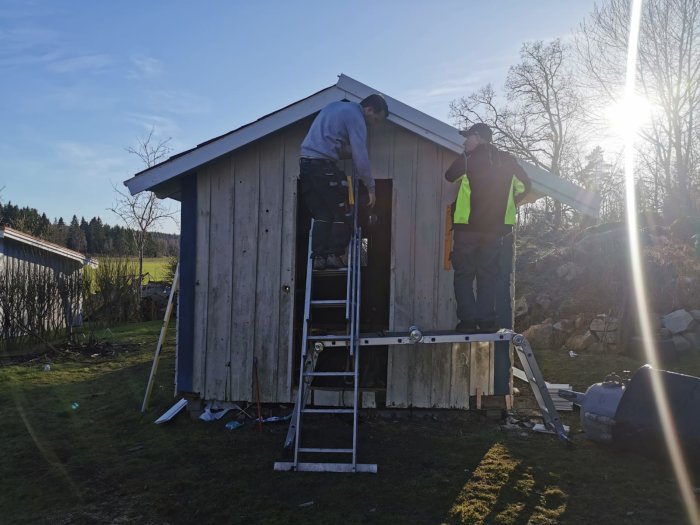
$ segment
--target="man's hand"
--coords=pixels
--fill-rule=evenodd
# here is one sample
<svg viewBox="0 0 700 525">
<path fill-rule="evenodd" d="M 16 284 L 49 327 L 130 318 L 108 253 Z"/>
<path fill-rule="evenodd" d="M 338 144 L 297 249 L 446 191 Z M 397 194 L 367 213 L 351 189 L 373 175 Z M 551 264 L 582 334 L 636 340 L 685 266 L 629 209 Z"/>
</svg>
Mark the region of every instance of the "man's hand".
<svg viewBox="0 0 700 525">
<path fill-rule="evenodd" d="M 375 204 L 376 200 L 375 188 L 369 188 L 368 191 L 368 207 L 373 208 L 374 204 Z"/>
</svg>

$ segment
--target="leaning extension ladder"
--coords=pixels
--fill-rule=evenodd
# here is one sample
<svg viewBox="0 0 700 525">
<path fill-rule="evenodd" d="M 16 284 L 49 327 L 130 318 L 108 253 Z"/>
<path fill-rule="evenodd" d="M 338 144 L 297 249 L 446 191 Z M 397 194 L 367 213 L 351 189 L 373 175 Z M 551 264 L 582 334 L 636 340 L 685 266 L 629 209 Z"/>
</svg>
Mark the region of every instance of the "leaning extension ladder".
<svg viewBox="0 0 700 525">
<path fill-rule="evenodd" d="M 359 337 L 361 257 L 362 234 L 358 222 L 357 204 L 354 204 L 353 228 L 348 250 L 348 261 L 347 268 L 341 271 L 346 275 L 346 295 L 345 299 L 323 300 L 314 299 L 315 281 L 339 273 L 335 270 L 322 270 L 314 271 L 312 253 L 313 219 L 309 239 L 307 263 L 303 330 L 302 335 L 300 372 L 297 397 L 285 443 L 285 448 L 290 448 L 294 443 L 294 454 L 292 462 L 275 462 L 274 469 L 280 471 L 355 472 L 365 472 L 376 473 L 378 465 L 357 463 L 358 408 L 359 390 Z M 352 415 L 352 448 L 326 448 L 302 446 L 302 419 L 304 414 L 343 414 Z M 324 377 L 343 377 L 353 384 L 352 408 L 306 408 L 313 378 Z M 313 310 L 319 308 L 337 308 L 345 306 L 346 334 L 310 335 Z M 352 371 L 335 371 L 319 372 L 315 370 L 319 354 L 328 343 L 339 344 L 347 348 L 352 362 Z M 331 454 L 336 455 L 351 455 L 351 462 L 301 462 L 300 454 L 309 455 Z"/>
</svg>

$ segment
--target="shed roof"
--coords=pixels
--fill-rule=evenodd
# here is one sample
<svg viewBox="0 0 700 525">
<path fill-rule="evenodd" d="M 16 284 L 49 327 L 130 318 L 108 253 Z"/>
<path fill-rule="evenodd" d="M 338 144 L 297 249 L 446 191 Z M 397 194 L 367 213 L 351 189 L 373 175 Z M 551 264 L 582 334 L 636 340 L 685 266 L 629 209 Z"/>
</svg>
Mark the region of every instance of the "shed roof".
<svg viewBox="0 0 700 525">
<path fill-rule="evenodd" d="M 90 258 L 81 253 L 47 241 L 38 238 L 7 226 L 0 225 L 0 239 L 6 239 L 11 240 L 42 250 L 70 259 L 80 262 L 84 265 L 88 265 L 94 267 L 98 266 L 96 260 Z"/>
<path fill-rule="evenodd" d="M 156 192 L 159 197 L 171 197 L 179 200 L 179 185 L 175 184 L 176 179 L 194 171 L 199 167 L 269 134 L 314 114 L 331 102 L 339 100 L 359 101 L 371 94 L 380 92 L 341 73 L 336 84 L 230 132 L 210 140 L 172 157 L 165 161 L 138 173 L 124 182 L 132 195 L 147 190 Z M 388 96 L 384 95 L 390 110 L 389 121 L 424 138 L 456 153 L 462 153 L 464 139 L 456 128 Z M 519 161 L 533 182 L 533 189 L 539 196 L 548 195 L 589 215 L 597 216 L 600 200 L 599 196 L 524 161 Z"/>
</svg>

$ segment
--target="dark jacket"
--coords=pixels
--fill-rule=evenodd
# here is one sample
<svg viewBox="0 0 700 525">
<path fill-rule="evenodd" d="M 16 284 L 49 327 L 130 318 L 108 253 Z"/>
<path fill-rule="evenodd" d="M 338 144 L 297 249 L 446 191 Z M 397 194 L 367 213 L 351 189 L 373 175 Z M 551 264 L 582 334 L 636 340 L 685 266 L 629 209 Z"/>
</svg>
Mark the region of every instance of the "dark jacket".
<svg viewBox="0 0 700 525">
<path fill-rule="evenodd" d="M 468 154 L 458 156 L 445 173 L 446 180 L 453 182 L 466 174 L 466 178 L 462 180 L 458 200 L 453 207 L 453 221 L 455 231 L 463 231 L 500 234 L 504 235 L 512 231 L 512 221 L 507 220 L 508 210 L 514 210 L 513 193 L 514 177 L 521 181 L 524 186 L 525 191 L 517 196 L 519 200 L 531 189 L 531 183 L 527 174 L 517 162 L 513 156 L 500 150 L 491 144 L 482 144 Z M 454 213 L 457 205 L 461 206 L 459 217 L 454 221 Z"/>
</svg>

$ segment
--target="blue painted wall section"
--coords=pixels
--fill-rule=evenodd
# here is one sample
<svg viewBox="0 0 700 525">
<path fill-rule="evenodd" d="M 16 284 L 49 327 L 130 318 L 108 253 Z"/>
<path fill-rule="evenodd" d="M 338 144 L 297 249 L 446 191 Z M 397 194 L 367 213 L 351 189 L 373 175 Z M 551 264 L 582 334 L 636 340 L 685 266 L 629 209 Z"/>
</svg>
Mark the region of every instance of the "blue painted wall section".
<svg viewBox="0 0 700 525">
<path fill-rule="evenodd" d="M 178 312 L 179 317 L 178 326 L 177 365 L 177 387 L 180 392 L 191 392 L 193 383 L 194 304 L 195 270 L 196 261 L 195 254 L 196 238 L 197 194 L 196 173 L 186 177 L 182 182 L 180 253 L 180 282 Z"/>
<path fill-rule="evenodd" d="M 503 248 L 501 252 L 500 273 L 496 293 L 497 322 L 499 327 L 513 329 L 513 318 L 511 290 L 511 280 L 513 276 L 514 234 L 503 237 Z M 509 381 L 511 364 L 510 359 L 508 342 L 496 342 L 494 352 L 494 395 L 509 395 Z"/>
</svg>

